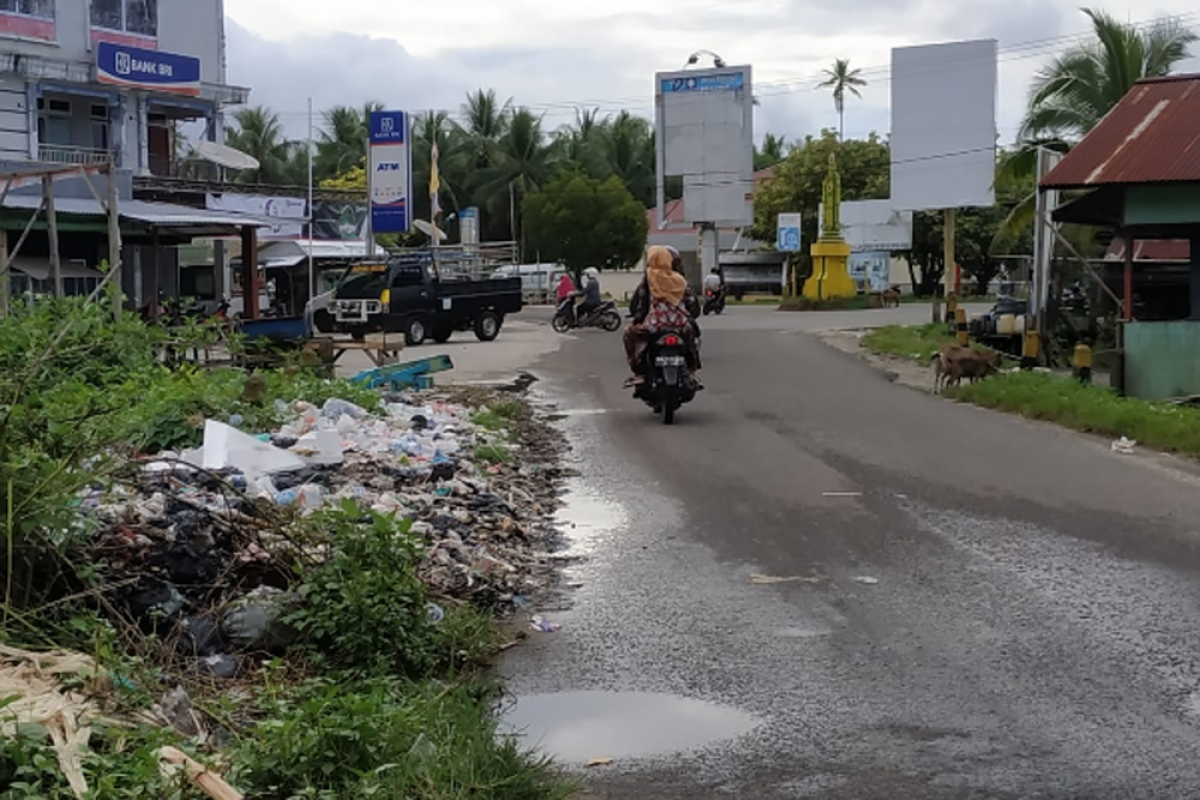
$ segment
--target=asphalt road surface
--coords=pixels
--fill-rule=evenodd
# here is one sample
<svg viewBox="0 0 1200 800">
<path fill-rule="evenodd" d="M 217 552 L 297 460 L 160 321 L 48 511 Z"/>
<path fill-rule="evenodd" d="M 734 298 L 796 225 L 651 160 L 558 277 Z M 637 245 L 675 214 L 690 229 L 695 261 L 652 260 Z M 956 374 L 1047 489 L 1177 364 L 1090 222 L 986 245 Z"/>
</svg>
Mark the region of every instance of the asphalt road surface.
<svg viewBox="0 0 1200 800">
<path fill-rule="evenodd" d="M 1158 456 L 1113 454 L 1108 442 L 938 399 L 897 385 L 856 358 L 830 349 L 802 329 L 848 324 L 834 316 L 734 309 L 704 327 L 704 376 L 708 389 L 667 428 L 620 388 L 625 372 L 618 335 L 584 332 L 539 365 L 544 396 L 560 405 L 582 476 L 566 519 L 575 523 L 565 604 L 541 609 L 564 627 L 511 652 L 501 668 L 526 710 L 516 717 L 544 746 L 570 763 L 613 756 L 614 764 L 581 771 L 593 798 L 818 798 L 866 800 L 1198 798 L 1200 783 L 1200 485 L 1190 466 Z"/>
</svg>

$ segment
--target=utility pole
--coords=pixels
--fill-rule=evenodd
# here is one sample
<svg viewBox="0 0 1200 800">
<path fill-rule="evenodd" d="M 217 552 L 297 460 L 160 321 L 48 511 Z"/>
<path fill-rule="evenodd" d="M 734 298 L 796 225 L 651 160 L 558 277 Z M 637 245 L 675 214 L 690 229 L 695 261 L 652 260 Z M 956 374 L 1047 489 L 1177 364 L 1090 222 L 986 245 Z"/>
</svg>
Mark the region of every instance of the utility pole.
<svg viewBox="0 0 1200 800">
<path fill-rule="evenodd" d="M 123 289 L 122 282 L 123 270 L 121 258 L 121 234 L 119 225 L 117 169 L 115 159 L 110 159 L 107 172 L 108 182 L 107 202 L 106 207 L 108 222 L 109 268 L 113 275 L 113 314 L 115 319 L 119 319 L 122 312 L 122 301 Z M 157 307 L 157 296 L 150 301 Z"/>
<path fill-rule="evenodd" d="M 56 300 L 63 297 L 63 286 L 56 211 L 55 209 L 54 196 L 53 177 L 49 174 L 45 174 L 42 179 L 43 189 L 43 201 L 46 212 L 52 287 L 52 295 Z"/>
</svg>

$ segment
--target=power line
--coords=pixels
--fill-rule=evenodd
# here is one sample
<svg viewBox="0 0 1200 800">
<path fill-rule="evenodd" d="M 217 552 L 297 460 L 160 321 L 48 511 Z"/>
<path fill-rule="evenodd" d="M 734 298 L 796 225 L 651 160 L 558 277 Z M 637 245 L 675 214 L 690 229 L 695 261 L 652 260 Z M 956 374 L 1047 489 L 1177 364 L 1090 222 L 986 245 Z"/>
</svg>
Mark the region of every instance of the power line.
<svg viewBox="0 0 1200 800">
<path fill-rule="evenodd" d="M 1090 30 L 1016 43 L 999 48 L 999 63 L 1008 63 L 1046 56 L 1066 45 L 1096 39 Z M 532 111 L 540 110 L 550 113 L 572 114 L 582 108 L 652 109 L 654 104 L 648 103 L 645 95 L 617 98 L 552 101 L 519 104 Z M 755 97 L 774 97 L 824 90 L 816 84 L 825 77 L 825 73 L 812 73 L 807 75 L 755 84 Z M 1200 19 L 1200 12 L 1187 13 L 1153 18 L 1128 23 L 1135 30 L 1152 29 L 1163 24 L 1174 23 L 1182 24 Z M 891 64 L 861 68 L 859 74 L 877 83 L 885 83 L 891 80 Z M 929 68 L 943 68 L 962 62 L 958 59 L 948 58 L 928 63 Z M 447 113 L 458 122 L 466 118 L 460 112 L 443 109 L 432 109 Z M 308 111 L 282 111 L 277 113 L 281 116 L 306 116 Z"/>
</svg>

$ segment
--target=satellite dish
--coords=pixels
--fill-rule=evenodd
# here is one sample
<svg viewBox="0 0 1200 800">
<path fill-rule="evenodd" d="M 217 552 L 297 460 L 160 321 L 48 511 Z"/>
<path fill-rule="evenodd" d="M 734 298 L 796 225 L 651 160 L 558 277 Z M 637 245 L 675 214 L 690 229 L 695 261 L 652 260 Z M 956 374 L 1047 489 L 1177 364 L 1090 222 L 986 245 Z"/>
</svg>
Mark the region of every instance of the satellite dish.
<svg viewBox="0 0 1200 800">
<path fill-rule="evenodd" d="M 421 232 L 433 240 L 436 230 L 436 236 L 438 241 L 444 241 L 449 237 L 445 232 L 435 228 L 431 223 L 425 220 L 417 220 L 412 224 Z"/>
<path fill-rule="evenodd" d="M 226 168 L 237 170 L 254 170 L 260 167 L 259 161 L 253 157 L 243 152 L 228 146 L 208 141 L 201 141 L 196 145 L 195 150 L 198 157 L 202 159 Z"/>
</svg>

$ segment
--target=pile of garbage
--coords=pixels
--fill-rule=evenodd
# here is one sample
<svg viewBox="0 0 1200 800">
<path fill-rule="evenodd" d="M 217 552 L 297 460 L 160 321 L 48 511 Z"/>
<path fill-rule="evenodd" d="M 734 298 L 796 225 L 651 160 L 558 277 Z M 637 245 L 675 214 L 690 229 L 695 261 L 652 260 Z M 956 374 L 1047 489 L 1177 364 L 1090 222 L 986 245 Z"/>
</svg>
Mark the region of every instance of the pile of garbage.
<svg viewBox="0 0 1200 800">
<path fill-rule="evenodd" d="M 508 436 L 473 424 L 468 406 L 429 395 L 406 395 L 370 411 L 338 399 L 319 407 L 301 402 L 279 409 L 286 423 L 277 431 L 252 436 L 237 429 L 240 420 L 207 420 L 200 449 L 157 454 L 138 465 L 138 480 L 91 494 L 83 500 L 97 531 L 93 560 L 108 585 L 122 588 L 111 600 L 110 612 L 175 644 L 175 651 L 214 678 L 231 678 L 239 674 L 241 654 L 279 651 L 293 638 L 276 613 L 291 589 L 297 559 L 321 559 L 319 548 L 291 540 L 282 521 L 345 502 L 410 519 L 412 532 L 425 541 L 425 556 L 420 572 L 434 599 L 470 600 L 503 612 L 517 610 L 554 572 L 542 538 L 553 533 L 548 519 L 557 506 L 558 449 L 552 437 L 514 445 Z"/>
</svg>

